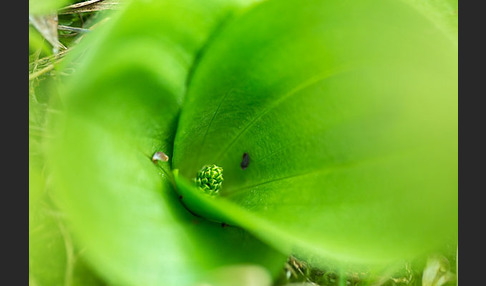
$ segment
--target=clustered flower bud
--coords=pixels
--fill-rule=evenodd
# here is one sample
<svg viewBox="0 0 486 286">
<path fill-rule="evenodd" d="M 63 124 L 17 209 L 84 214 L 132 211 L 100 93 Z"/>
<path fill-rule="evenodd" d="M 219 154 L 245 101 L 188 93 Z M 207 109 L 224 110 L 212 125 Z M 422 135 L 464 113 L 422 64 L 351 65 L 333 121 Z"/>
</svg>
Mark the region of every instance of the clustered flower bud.
<svg viewBox="0 0 486 286">
<path fill-rule="evenodd" d="M 205 166 L 199 171 L 195 180 L 196 181 L 196 185 L 206 193 L 210 195 L 214 195 L 218 194 L 223 181 L 223 177 L 222 172 L 223 172 L 223 168 L 213 164 L 214 165 Z"/>
</svg>

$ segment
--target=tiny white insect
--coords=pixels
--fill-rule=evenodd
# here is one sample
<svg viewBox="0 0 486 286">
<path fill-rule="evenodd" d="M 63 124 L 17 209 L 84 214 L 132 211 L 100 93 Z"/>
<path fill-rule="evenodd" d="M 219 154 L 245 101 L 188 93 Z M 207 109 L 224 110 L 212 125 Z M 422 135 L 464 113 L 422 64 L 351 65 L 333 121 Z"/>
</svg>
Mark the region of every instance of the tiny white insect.
<svg viewBox="0 0 486 286">
<path fill-rule="evenodd" d="M 169 158 L 165 153 L 158 151 L 160 152 L 157 152 L 153 155 L 152 160 L 155 164 L 158 161 L 166 162 L 170 159 Z"/>
</svg>

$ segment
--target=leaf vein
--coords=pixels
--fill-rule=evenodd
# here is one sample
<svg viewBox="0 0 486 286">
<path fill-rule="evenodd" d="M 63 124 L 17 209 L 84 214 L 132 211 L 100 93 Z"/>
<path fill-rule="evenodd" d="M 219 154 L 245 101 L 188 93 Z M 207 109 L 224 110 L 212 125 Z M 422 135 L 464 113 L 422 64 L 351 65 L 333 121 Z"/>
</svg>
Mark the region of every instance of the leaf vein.
<svg viewBox="0 0 486 286">
<path fill-rule="evenodd" d="M 219 161 L 226 152 L 237 142 L 239 138 L 249 130 L 252 126 L 266 114 L 294 95 L 298 93 L 298 92 L 316 84 L 331 77 L 343 72 L 343 70 L 338 70 L 333 72 L 327 71 L 318 74 L 312 77 L 308 80 L 298 85 L 293 89 L 286 93 L 276 100 L 270 105 L 265 108 L 238 133 L 232 140 L 216 157 L 215 161 Z"/>
</svg>

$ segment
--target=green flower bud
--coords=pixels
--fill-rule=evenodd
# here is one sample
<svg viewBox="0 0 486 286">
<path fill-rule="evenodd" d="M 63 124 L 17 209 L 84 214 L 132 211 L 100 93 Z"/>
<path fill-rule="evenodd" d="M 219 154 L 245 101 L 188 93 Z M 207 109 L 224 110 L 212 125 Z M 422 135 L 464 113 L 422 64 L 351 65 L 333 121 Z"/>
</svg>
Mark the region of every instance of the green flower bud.
<svg viewBox="0 0 486 286">
<path fill-rule="evenodd" d="M 197 186 L 206 193 L 210 195 L 214 195 L 218 194 L 222 184 L 223 178 L 222 171 L 223 173 L 223 168 L 213 164 L 214 165 L 205 166 L 199 171 L 195 180 Z"/>
</svg>

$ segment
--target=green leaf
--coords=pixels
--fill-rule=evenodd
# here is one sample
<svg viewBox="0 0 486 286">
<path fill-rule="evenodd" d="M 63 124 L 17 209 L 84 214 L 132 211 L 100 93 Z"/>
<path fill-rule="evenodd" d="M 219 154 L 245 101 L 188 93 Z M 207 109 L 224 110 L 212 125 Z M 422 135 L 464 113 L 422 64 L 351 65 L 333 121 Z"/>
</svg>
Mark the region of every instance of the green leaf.
<svg viewBox="0 0 486 286">
<path fill-rule="evenodd" d="M 66 214 L 67 223 L 77 241 L 84 247 L 87 259 L 107 282 L 118 285 L 191 285 L 198 281 L 206 281 L 213 271 L 234 264 L 252 265 L 271 276 L 283 266 L 285 256 L 264 244 L 240 228 L 223 226 L 194 216 L 184 207 L 174 189 L 170 162 L 152 162 L 152 155 L 160 150 L 172 158 L 172 146 L 177 120 L 191 68 L 204 44 L 222 21 L 233 13 L 240 4 L 226 1 L 188 1 L 135 1 L 130 3 L 105 26 L 87 36 L 70 57 L 71 63 L 81 57 L 75 73 L 61 92 L 64 109 L 58 117 L 51 117 L 53 138 L 48 145 L 49 169 L 52 175 L 56 203 Z"/>
<path fill-rule="evenodd" d="M 224 180 L 220 192 L 222 199 L 208 201 L 196 197 L 191 204 L 216 221 L 232 220 L 285 252 L 290 243 L 298 255 L 322 263 L 332 261 L 361 264 L 386 263 L 398 259 L 411 258 L 439 247 L 450 240 L 457 241 L 457 47 L 445 32 L 410 5 L 395 1 L 368 0 L 364 1 L 270 1 L 260 5 L 228 24 L 207 48 L 194 73 L 180 118 L 175 140 L 173 166 L 187 179 L 193 179 L 203 165 L 216 164 L 224 169 Z M 240 168 L 243 153 L 248 153 L 250 159 L 247 169 Z M 179 180 L 178 191 L 197 192 L 189 187 L 182 187 Z M 253 219 L 244 219 L 249 213 Z"/>
</svg>

